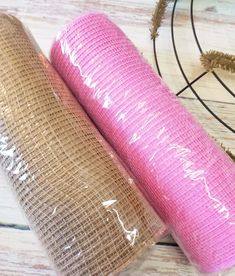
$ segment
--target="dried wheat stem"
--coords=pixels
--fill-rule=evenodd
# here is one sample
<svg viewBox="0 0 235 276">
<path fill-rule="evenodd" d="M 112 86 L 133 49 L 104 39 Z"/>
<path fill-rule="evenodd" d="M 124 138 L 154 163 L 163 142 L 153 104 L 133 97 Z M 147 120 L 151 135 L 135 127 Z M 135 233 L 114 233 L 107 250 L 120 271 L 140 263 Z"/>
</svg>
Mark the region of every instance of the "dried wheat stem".
<svg viewBox="0 0 235 276">
<path fill-rule="evenodd" d="M 225 148 L 222 143 L 221 145 L 222 149 L 229 155 L 234 162 L 235 162 L 235 154 L 234 156 L 230 150 Z"/>
<path fill-rule="evenodd" d="M 227 154 L 231 157 L 231 158 L 235 163 L 235 155 L 232 154 L 230 150 L 226 149 L 228 150 L 225 150 Z"/>
<path fill-rule="evenodd" d="M 211 50 L 204 53 L 202 53 L 200 59 L 203 66 L 207 71 L 214 70 L 212 69 L 219 68 L 228 71 L 232 73 L 235 73 L 235 55 L 233 55 L 217 51 L 213 50 Z"/>
<path fill-rule="evenodd" d="M 167 1 L 165 0 L 159 0 L 157 4 L 154 12 L 152 16 L 152 26 L 150 30 L 151 32 L 151 38 L 154 39 L 159 35 L 158 30 L 161 25 L 162 21 L 167 5 Z"/>
<path fill-rule="evenodd" d="M 220 145 L 223 150 L 229 155 L 231 159 L 235 162 L 235 155 L 227 148 L 221 143 L 219 143 L 215 137 L 212 137 L 215 142 Z"/>
</svg>

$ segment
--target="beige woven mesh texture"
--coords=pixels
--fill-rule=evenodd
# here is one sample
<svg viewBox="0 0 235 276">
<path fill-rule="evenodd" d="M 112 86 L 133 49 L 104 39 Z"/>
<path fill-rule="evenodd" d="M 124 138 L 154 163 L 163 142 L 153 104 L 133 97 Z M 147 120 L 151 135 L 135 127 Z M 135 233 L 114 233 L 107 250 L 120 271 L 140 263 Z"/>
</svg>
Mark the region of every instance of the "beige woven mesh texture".
<svg viewBox="0 0 235 276">
<path fill-rule="evenodd" d="M 16 18 L 1 14 L 0 20 L 0 152 L 2 165 L 10 178 L 12 185 L 32 227 L 37 233 L 52 260 L 55 267 L 61 275 L 106 275 L 114 271 L 118 271 L 126 265 L 153 241 L 155 236 L 163 230 L 161 222 L 143 202 L 124 174 L 119 171 L 114 163 L 114 159 L 104 149 L 104 143 L 88 119 L 51 66 L 42 54 L 37 52 L 27 35 L 22 25 Z"/>
</svg>

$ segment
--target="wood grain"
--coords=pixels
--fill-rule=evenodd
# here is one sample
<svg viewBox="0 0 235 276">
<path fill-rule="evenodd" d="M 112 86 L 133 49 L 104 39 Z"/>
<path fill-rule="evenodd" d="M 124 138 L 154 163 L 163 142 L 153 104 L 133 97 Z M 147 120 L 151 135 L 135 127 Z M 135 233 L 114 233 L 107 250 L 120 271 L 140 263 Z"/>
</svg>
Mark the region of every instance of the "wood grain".
<svg viewBox="0 0 235 276">
<path fill-rule="evenodd" d="M 30 231 L 26 231 L 0 228 L 0 260 L 1 276 L 35 276 L 44 275 L 52 276 L 56 275 L 50 265 L 48 260 L 35 235 Z M 151 276 L 159 276 L 163 275 L 170 276 L 186 276 L 199 275 L 196 271 L 189 263 L 187 259 L 178 247 L 162 245 L 159 244 L 154 246 L 124 271 L 119 276 L 142 276 L 146 275 Z M 235 268 L 226 274 L 228 276 L 233 276 L 235 272 Z"/>
<path fill-rule="evenodd" d="M 25 231 L 0 228 L 0 260 L 1 276 L 6 276 L 47 275 L 56 275 L 51 268 L 47 258 L 34 234 L 30 231 Z M 152 249 L 147 252 L 138 260 L 134 263 L 124 272 L 119 275 L 123 276 L 134 275 L 176 275 L 193 275 L 193 269 L 189 264 L 186 258 L 178 247 L 159 245 L 155 245 Z"/>
<path fill-rule="evenodd" d="M 119 25 L 152 65 L 155 69 L 153 55 L 152 44 L 149 31 L 151 16 L 156 0 L 81 0 L 77 1 L 71 0 L 1 0 L 0 5 L 0 11 L 11 13 L 19 17 L 30 29 L 45 54 L 49 56 L 50 46 L 56 34 L 65 23 L 84 12 L 91 11 L 100 11 L 106 13 L 113 21 Z M 27 222 L 12 194 L 5 176 L 0 169 L 0 275 L 14 276 L 35 275 L 55 275 L 46 256 L 32 231 L 18 229 L 27 229 Z M 223 51 L 235 54 L 234 34 L 235 18 L 235 0 L 218 1 L 210 0 L 205 1 L 197 0 L 194 5 L 195 12 L 195 25 L 198 37 L 203 49 L 207 50 L 212 49 Z M 140 259 L 120 275 L 124 276 L 167 275 L 178 276 L 183 275 L 189 276 L 198 274 L 189 263 L 179 248 L 175 244 L 172 238 L 168 237 L 155 246 Z M 199 59 L 199 52 L 193 36 L 190 18 L 190 1 L 180 0 L 177 5 L 174 28 L 177 48 L 180 60 L 189 80 L 193 80 L 197 76 L 203 72 Z M 167 9 L 157 42 L 157 49 L 159 61 L 164 81 L 176 92 L 187 85 L 180 72 L 174 55 L 171 38 L 171 16 L 173 1 L 171 1 Z M 198 93 L 206 102 L 210 108 L 231 126 L 235 129 L 235 98 L 225 91 L 211 73 L 209 73 L 193 86 Z M 235 143 L 234 134 L 228 131 L 209 114 L 201 105 L 189 89 L 186 89 L 181 96 L 181 101 L 196 118 L 200 121 L 207 131 L 221 143 L 230 148 L 235 154 Z M 231 90 L 235 90 L 235 76 L 217 69 L 218 74 Z M 235 275 L 234 269 L 228 275 Z"/>
</svg>

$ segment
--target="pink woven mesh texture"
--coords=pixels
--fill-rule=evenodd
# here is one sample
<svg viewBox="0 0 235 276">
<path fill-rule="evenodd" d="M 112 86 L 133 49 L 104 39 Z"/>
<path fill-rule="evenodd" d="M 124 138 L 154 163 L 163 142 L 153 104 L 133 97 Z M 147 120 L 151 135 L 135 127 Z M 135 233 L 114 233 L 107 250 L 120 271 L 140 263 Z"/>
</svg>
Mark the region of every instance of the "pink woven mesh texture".
<svg viewBox="0 0 235 276">
<path fill-rule="evenodd" d="M 77 19 L 65 28 L 58 36 L 52 48 L 51 57 L 52 63 L 70 87 L 102 133 L 116 150 L 140 182 L 142 189 L 154 208 L 171 228 L 174 235 L 185 252 L 198 269 L 204 272 L 220 271 L 235 264 L 235 166 L 229 158 L 208 136 L 202 128 L 192 117 L 180 103 L 176 97 L 146 63 L 129 40 L 125 36 L 122 31 L 118 28 L 103 15 L 91 14 Z"/>
<path fill-rule="evenodd" d="M 129 181 L 132 180 L 123 169 L 109 149 L 82 109 L 61 79 L 43 55 L 35 50 L 35 46 L 30 40 L 21 23 L 14 17 L 0 14 L 0 162 L 10 178 L 12 186 L 22 207 L 31 225 L 39 237 L 59 274 L 65 276 L 108 275 L 123 268 L 154 242 L 155 236 L 160 236 L 163 229 L 162 224 L 153 213 L 150 208 L 146 208 L 145 200 L 136 191 L 134 183 L 130 185 Z"/>
</svg>

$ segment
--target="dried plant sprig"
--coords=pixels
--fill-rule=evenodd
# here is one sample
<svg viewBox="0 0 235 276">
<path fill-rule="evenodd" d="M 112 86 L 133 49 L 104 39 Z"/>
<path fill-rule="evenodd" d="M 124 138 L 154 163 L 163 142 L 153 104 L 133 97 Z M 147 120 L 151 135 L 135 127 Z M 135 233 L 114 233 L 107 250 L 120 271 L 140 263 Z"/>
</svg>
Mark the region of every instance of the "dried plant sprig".
<svg viewBox="0 0 235 276">
<path fill-rule="evenodd" d="M 231 159 L 235 162 L 235 155 L 229 150 L 231 149 L 226 148 L 223 144 L 218 142 L 218 140 L 214 137 L 212 135 L 213 140 L 220 145 L 222 149 L 226 152 Z"/>
<path fill-rule="evenodd" d="M 235 73 L 235 55 L 233 55 L 226 53 L 221 52 L 213 50 L 211 50 L 204 53 L 202 53 L 200 59 L 203 66 L 207 71 L 214 70 L 212 69 L 219 68 L 228 71 L 232 73 Z"/>
<path fill-rule="evenodd" d="M 152 16 L 152 26 L 150 30 L 151 32 L 151 38 L 154 39 L 159 35 L 158 30 L 161 25 L 163 17 L 164 16 L 167 5 L 167 1 L 165 0 L 159 0 L 157 4 L 156 3 L 156 7 Z"/>
<path fill-rule="evenodd" d="M 221 146 L 225 152 L 229 155 L 234 162 L 235 162 L 235 155 L 233 155 L 231 151 L 229 149 L 225 148 L 223 144 L 221 144 Z"/>
<path fill-rule="evenodd" d="M 235 163 L 235 155 L 232 154 L 230 150 L 227 149 L 226 152 L 231 158 Z"/>
</svg>

